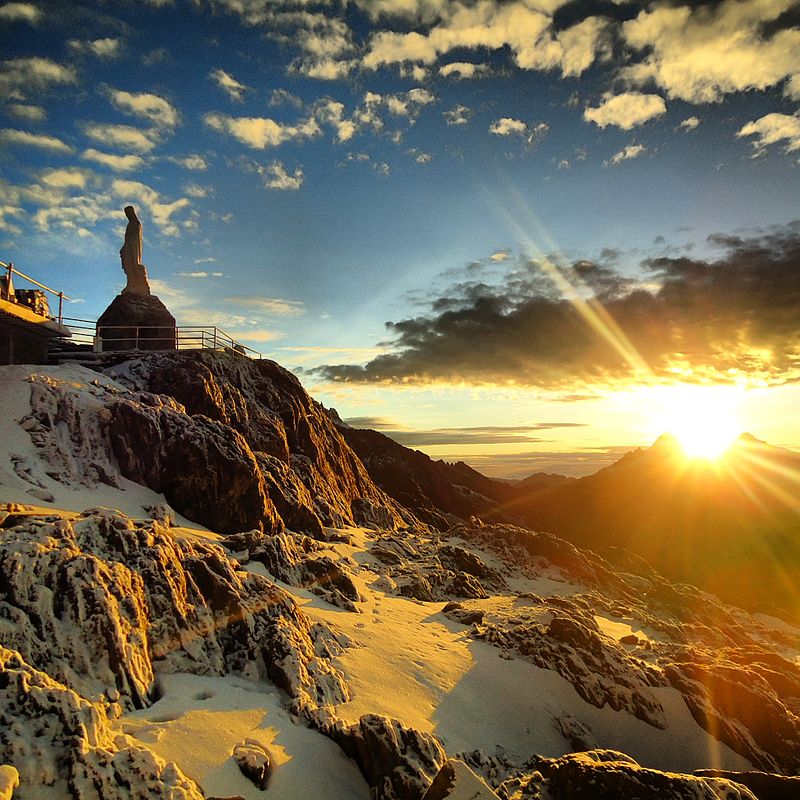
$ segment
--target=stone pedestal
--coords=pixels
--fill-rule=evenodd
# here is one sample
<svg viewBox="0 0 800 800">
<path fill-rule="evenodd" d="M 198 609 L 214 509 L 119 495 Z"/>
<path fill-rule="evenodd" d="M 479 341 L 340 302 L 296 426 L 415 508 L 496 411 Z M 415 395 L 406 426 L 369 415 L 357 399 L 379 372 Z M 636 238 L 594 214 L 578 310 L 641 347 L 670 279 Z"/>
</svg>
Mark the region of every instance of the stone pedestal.
<svg viewBox="0 0 800 800">
<path fill-rule="evenodd" d="M 97 334 L 102 351 L 135 350 L 173 350 L 177 348 L 175 319 L 156 295 L 145 295 L 126 292 L 117 296 L 97 321 Z"/>
</svg>

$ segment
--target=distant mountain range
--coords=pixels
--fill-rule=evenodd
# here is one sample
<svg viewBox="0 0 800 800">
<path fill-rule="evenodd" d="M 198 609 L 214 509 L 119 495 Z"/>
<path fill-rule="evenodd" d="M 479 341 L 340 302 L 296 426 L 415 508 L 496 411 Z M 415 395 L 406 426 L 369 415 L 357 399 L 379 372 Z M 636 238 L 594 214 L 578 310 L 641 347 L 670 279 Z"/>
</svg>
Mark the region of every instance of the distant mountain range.
<svg viewBox="0 0 800 800">
<path fill-rule="evenodd" d="M 427 522 L 442 527 L 454 517 L 477 516 L 485 520 L 517 522 L 536 530 L 549 531 L 613 559 L 616 547 L 642 557 L 668 578 L 694 584 L 740 605 L 777 609 L 800 607 L 800 585 L 796 580 L 800 563 L 800 454 L 742 435 L 721 460 L 687 459 L 677 440 L 665 433 L 650 447 L 629 452 L 611 466 L 579 479 L 539 473 L 517 483 L 487 478 L 463 463 L 449 464 L 402 446 L 378 432 L 341 427 L 340 431 L 380 487 Z"/>
</svg>

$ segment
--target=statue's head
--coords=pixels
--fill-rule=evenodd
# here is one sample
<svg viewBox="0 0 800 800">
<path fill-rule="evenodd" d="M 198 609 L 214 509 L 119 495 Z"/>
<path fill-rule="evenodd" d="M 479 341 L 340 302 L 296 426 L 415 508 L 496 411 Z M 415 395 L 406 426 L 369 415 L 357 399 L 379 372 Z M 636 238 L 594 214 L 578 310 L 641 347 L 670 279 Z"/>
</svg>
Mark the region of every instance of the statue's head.
<svg viewBox="0 0 800 800">
<path fill-rule="evenodd" d="M 124 208 L 124 212 L 130 221 L 137 220 L 137 218 L 134 207 L 131 205 L 129 205 Z"/>
</svg>

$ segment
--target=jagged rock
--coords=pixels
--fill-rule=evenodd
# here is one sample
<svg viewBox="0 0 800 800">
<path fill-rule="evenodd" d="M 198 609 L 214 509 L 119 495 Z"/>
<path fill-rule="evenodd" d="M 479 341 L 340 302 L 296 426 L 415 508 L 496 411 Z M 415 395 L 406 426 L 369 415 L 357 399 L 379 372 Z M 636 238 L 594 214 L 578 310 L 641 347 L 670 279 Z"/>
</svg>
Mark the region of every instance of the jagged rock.
<svg viewBox="0 0 800 800">
<path fill-rule="evenodd" d="M 796 800 L 800 795 L 800 777 L 786 776 L 754 771 L 737 772 L 715 769 L 695 770 L 694 775 L 709 778 L 722 778 L 745 786 L 760 800 Z"/>
<path fill-rule="evenodd" d="M 145 407 L 125 399 L 112 403 L 110 409 L 109 436 L 113 452 L 124 476 L 163 494 L 173 506 L 186 516 L 222 533 L 230 533 L 256 527 L 276 532 L 283 526 L 271 501 L 254 455 L 241 435 L 226 425 L 201 416 L 190 417 L 167 406 Z"/>
<path fill-rule="evenodd" d="M 270 360 L 252 360 L 214 351 L 182 351 L 173 354 L 154 353 L 108 368 L 107 373 L 131 389 L 171 396 L 190 416 L 202 415 L 239 432 L 258 461 L 258 468 L 273 501 L 287 526 L 312 534 L 318 533 L 321 526 L 341 527 L 359 525 L 400 529 L 416 519 L 376 486 L 361 462 L 344 441 L 336 427 L 320 406 L 311 399 L 294 376 Z"/>
<path fill-rule="evenodd" d="M 632 657 L 619 645 L 601 636 L 596 623 L 580 604 L 561 598 L 552 598 L 548 601 L 540 599 L 523 605 L 517 602 L 504 610 L 495 604 L 490 614 L 485 614 L 481 623 L 472 629 L 472 635 L 505 650 L 516 652 L 541 668 L 554 670 L 571 683 L 583 699 L 599 708 L 607 704 L 616 711 L 624 710 L 655 727 L 663 729 L 666 725 L 663 709 L 650 688 L 666 684 L 659 671 Z M 445 613 L 456 621 L 464 620 L 464 610 L 452 609 Z"/>
<path fill-rule="evenodd" d="M 422 800 L 498 800 L 496 793 L 462 761 L 450 758 L 441 768 Z"/>
<path fill-rule="evenodd" d="M 325 546 L 307 536 L 287 532 L 272 536 L 265 536 L 256 531 L 227 537 L 226 544 L 235 551 L 246 550 L 248 559 L 263 564 L 271 575 L 288 584 L 311 589 L 317 594 L 333 604 L 350 611 L 358 612 L 357 604 L 361 599 L 349 569 L 342 561 L 334 561 L 329 555 L 320 555 Z"/>
<path fill-rule="evenodd" d="M 435 736 L 406 727 L 398 721 L 374 714 L 361 716 L 358 722 L 346 727 L 340 720 L 322 730 L 339 744 L 346 754 L 355 760 L 370 787 L 374 800 L 420 800 L 446 759 L 445 753 Z"/>
<path fill-rule="evenodd" d="M 26 663 L 19 653 L 0 646 L 0 760 L 12 762 L 19 772 L 19 781 L 22 789 L 45 786 L 62 787 L 61 796 L 69 795 L 79 800 L 124 800 L 130 797 L 130 787 L 136 786 L 136 797 L 145 800 L 168 798 L 172 800 L 203 800 L 202 791 L 173 764 L 169 764 L 126 737 L 114 736 L 109 727 L 106 709 L 112 710 L 109 706 L 90 702 L 72 690 Z"/>
<path fill-rule="evenodd" d="M 274 767 L 272 757 L 268 749 L 259 742 L 252 739 L 246 739 L 244 742 L 234 747 L 232 755 L 242 774 L 251 781 L 259 790 L 266 790 L 268 786 Z"/>
<path fill-rule="evenodd" d="M 796 774 L 800 767 L 800 718 L 786 708 L 768 682 L 755 672 L 729 663 L 722 662 L 708 665 L 697 663 L 678 663 L 667 665 L 665 672 L 671 684 L 681 692 L 692 715 L 699 724 L 763 771 Z"/>
<path fill-rule="evenodd" d="M 320 653 L 340 645 L 318 624 L 312 624 L 287 593 L 259 575 L 238 571 L 223 549 L 211 543 L 178 539 L 157 521 L 135 521 L 109 510 L 96 510 L 74 520 L 35 517 L 22 525 L 5 530 L 0 540 L 0 619 L 12 624 L 0 626 L 0 644 L 19 650 L 27 662 L 87 697 L 97 698 L 110 691 L 118 692 L 123 708 L 141 707 L 149 702 L 153 686 L 153 663 L 158 661 L 161 670 L 217 675 L 235 670 L 254 677 L 269 677 L 295 699 L 295 709 L 301 710 L 329 702 L 345 702 L 349 695 L 342 677 Z M 73 631 L 84 631 L 80 640 Z"/>
<path fill-rule="evenodd" d="M 624 797 L 633 800 L 757 800 L 745 786 L 720 778 L 702 778 L 684 774 L 669 773 L 641 767 L 632 758 L 620 753 L 596 750 L 583 753 L 573 753 L 558 759 L 538 759 L 538 769 L 551 800 L 617 800 Z M 499 787 L 498 795 L 509 800 L 518 796 L 508 792 L 508 788 Z"/>
<path fill-rule="evenodd" d="M 143 350 L 175 350 L 177 345 L 176 340 L 176 320 L 159 298 L 153 295 L 146 295 L 126 292 L 116 296 L 97 321 L 97 329 L 104 351 Z"/>
</svg>

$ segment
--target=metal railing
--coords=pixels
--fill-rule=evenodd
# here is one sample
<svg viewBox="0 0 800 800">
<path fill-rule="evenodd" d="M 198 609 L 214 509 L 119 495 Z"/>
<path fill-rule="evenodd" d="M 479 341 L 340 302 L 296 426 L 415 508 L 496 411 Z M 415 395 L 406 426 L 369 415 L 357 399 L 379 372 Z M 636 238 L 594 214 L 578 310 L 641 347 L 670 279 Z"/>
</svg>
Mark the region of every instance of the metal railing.
<svg viewBox="0 0 800 800">
<path fill-rule="evenodd" d="M 5 295 L 2 299 L 7 301 L 11 300 L 11 296 L 13 284 L 12 278 L 15 275 L 33 284 L 43 290 L 51 293 L 59 298 L 59 308 L 57 320 L 59 324 L 63 324 L 63 301 L 71 299 L 62 292 L 53 289 L 37 281 L 14 268 L 13 263 L 0 262 L 0 269 L 7 270 L 6 283 L 2 294 Z"/>
<path fill-rule="evenodd" d="M 169 326 L 98 326 L 95 321 L 77 318 L 63 317 L 63 323 L 70 331 L 72 335 L 70 340 L 72 344 L 90 346 L 98 352 L 120 352 L 134 350 L 146 351 L 161 350 L 194 350 L 205 349 L 232 352 L 255 359 L 262 359 L 262 354 L 236 340 L 216 326 L 180 326 L 173 328 Z"/>
</svg>

